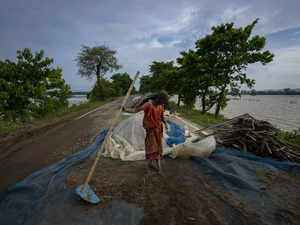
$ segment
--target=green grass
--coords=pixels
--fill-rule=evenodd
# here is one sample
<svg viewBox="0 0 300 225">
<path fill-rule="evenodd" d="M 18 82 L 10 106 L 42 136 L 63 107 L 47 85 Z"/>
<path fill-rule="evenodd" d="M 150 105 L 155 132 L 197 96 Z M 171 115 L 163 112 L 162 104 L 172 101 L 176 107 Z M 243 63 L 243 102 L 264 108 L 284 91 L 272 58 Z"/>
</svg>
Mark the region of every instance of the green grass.
<svg viewBox="0 0 300 225">
<path fill-rule="evenodd" d="M 294 145 L 300 146 L 300 128 L 299 130 L 291 131 L 293 132 L 282 131 L 281 130 L 280 135 L 283 139 L 292 144 L 296 144 Z"/>
<path fill-rule="evenodd" d="M 199 110 L 191 109 L 189 109 L 183 106 L 178 107 L 175 102 L 170 102 L 170 106 L 172 110 L 176 110 L 176 112 L 179 112 L 184 117 L 196 123 L 205 128 L 215 124 L 224 122 L 227 120 L 224 116 L 220 115 L 221 116 L 216 117 L 212 114 L 208 113 L 203 113 Z M 290 132 L 279 130 L 279 135 L 285 140 L 290 143 L 295 145 L 300 146 L 300 129 Z"/>
<path fill-rule="evenodd" d="M 86 102 L 82 102 L 78 104 L 73 105 L 70 107 L 63 107 L 53 112 L 47 114 L 40 119 L 49 120 L 56 119 L 61 117 L 72 113 L 81 111 L 85 110 L 89 110 L 97 107 L 101 105 L 110 101 L 114 100 L 116 98 L 111 98 L 104 101 L 98 101 Z"/>
<path fill-rule="evenodd" d="M 30 123 L 43 124 L 50 124 L 55 122 L 63 117 L 75 114 L 75 113 L 88 111 L 97 107 L 105 103 L 115 100 L 117 98 L 110 98 L 108 99 L 103 101 L 83 102 L 79 104 L 73 105 L 70 107 L 62 107 L 53 112 L 51 112 L 41 117 L 30 122 Z M 25 123 L 18 122 L 0 121 L 0 134 L 3 134 L 12 132 L 16 130 L 21 126 L 27 124 Z"/>
<path fill-rule="evenodd" d="M 171 109 L 173 109 L 182 114 L 182 116 L 200 125 L 205 128 L 210 126 L 211 125 L 224 122 L 228 119 L 221 115 L 216 118 L 213 114 L 207 113 L 203 113 L 199 110 L 191 109 L 189 109 L 183 106 L 178 107 L 174 102 L 171 102 L 170 105 Z M 295 145 L 300 146 L 300 129 L 291 132 L 279 130 L 279 135 L 285 140 L 290 143 Z"/>
<path fill-rule="evenodd" d="M 203 113 L 199 110 L 193 109 L 189 109 L 183 106 L 179 106 L 179 108 L 174 102 L 170 102 L 170 105 L 171 109 L 175 109 L 178 112 L 182 114 L 182 116 L 196 123 L 205 128 L 210 126 L 214 124 L 225 122 L 227 120 L 224 116 L 220 115 L 217 117 L 210 113 Z"/>
<path fill-rule="evenodd" d="M 6 121 L 0 121 L 0 134 L 6 133 L 16 130 L 21 124 L 22 123 L 13 122 L 13 123 Z"/>
</svg>

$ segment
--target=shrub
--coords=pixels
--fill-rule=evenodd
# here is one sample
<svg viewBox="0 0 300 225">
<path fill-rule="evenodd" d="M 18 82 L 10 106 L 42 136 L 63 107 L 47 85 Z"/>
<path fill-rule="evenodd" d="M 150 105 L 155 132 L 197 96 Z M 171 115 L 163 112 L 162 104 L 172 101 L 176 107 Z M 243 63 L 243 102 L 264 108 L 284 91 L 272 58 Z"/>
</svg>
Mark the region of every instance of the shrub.
<svg viewBox="0 0 300 225">
<path fill-rule="evenodd" d="M 62 69 L 50 67 L 54 60 L 47 57 L 43 60 L 44 51 L 37 52 L 33 55 L 30 49 L 26 48 L 22 51 L 17 51 L 17 62 L 13 62 L 9 60 L 0 61 L 0 119 L 11 121 L 23 121 L 43 115 L 61 106 L 68 104 L 67 99 L 70 94 L 70 86 L 66 84 L 62 76 Z"/>
<path fill-rule="evenodd" d="M 89 94 L 88 93 L 89 100 L 93 101 L 100 100 L 104 100 L 111 97 L 115 96 L 119 95 L 118 94 L 114 88 L 113 90 L 112 84 L 107 80 L 103 78 L 96 82 L 93 88 Z"/>
</svg>

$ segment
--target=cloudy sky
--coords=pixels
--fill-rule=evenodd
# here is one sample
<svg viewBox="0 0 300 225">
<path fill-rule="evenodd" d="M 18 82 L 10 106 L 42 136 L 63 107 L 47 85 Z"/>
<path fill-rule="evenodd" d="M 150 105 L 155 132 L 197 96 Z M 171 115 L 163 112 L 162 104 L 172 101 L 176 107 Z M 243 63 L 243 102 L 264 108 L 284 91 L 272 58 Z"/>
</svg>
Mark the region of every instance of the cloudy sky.
<svg viewBox="0 0 300 225">
<path fill-rule="evenodd" d="M 105 44 L 118 52 L 117 56 L 119 63 L 123 66 L 120 72 L 128 72 L 133 77 L 137 69 L 143 74 L 148 73 L 148 68 L 152 61 L 169 60 L 175 60 L 179 55 L 180 51 L 193 48 L 196 40 L 210 33 L 211 26 L 233 21 L 237 27 L 249 24 L 256 18 L 260 18 L 259 22 L 255 28 L 254 33 L 267 36 L 266 48 L 272 51 L 275 55 L 274 61 L 266 66 L 258 64 L 249 66 L 248 75 L 256 80 L 256 89 L 274 89 L 287 87 L 294 88 L 300 88 L 300 0 L 294 0 L 197 0 L 193 1 L 185 0 L 154 0 L 150 1 L 136 0 L 88 0 L 84 1 L 74 0 L 53 0 L 49 1 L 27 0 L 2 0 L 0 10 L 0 60 L 9 59 L 15 59 L 17 49 L 30 48 L 34 51 L 45 49 L 45 55 L 54 58 L 55 65 L 63 68 L 63 77 L 71 86 L 72 90 L 89 90 L 93 83 L 77 75 L 77 68 L 74 60 L 79 51 L 82 44 L 92 46 Z"/>
</svg>

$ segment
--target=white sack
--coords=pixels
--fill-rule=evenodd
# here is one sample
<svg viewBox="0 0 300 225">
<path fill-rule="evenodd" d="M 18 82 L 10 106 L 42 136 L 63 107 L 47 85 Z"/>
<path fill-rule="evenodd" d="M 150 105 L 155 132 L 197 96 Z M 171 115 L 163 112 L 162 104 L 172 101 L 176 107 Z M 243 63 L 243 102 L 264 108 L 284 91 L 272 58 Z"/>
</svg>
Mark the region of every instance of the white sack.
<svg viewBox="0 0 300 225">
<path fill-rule="evenodd" d="M 105 147 L 104 156 L 109 157 L 116 159 L 120 159 L 124 161 L 128 161 L 145 160 L 145 141 L 146 133 L 144 128 L 142 127 L 143 113 L 132 114 L 132 116 L 125 120 L 119 123 L 114 129 L 111 135 L 108 139 Z M 164 132 L 163 141 L 163 156 L 171 153 L 172 157 L 187 156 L 198 156 L 202 157 L 209 156 L 215 148 L 215 140 L 213 136 L 207 138 L 197 143 L 187 144 L 189 150 L 184 149 L 182 143 L 174 147 L 170 147 L 166 144 L 165 139 L 169 137 L 166 132 Z M 190 136 L 192 137 L 187 138 L 186 143 L 187 143 L 196 138 L 195 134 Z M 185 124 L 181 124 L 184 125 L 186 129 L 187 127 Z M 179 123 L 176 121 L 177 125 Z"/>
</svg>

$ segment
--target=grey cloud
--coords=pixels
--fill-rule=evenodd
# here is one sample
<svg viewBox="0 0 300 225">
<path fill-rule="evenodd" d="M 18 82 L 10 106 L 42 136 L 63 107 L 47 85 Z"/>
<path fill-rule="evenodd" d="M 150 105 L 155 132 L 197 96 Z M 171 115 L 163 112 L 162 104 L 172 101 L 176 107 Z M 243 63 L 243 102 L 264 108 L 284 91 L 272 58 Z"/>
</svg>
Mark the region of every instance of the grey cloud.
<svg viewBox="0 0 300 225">
<path fill-rule="evenodd" d="M 149 64 L 155 60 L 175 60 L 181 50 L 185 50 L 194 46 L 194 41 L 209 33 L 211 25 L 216 25 L 227 22 L 235 22 L 237 26 L 244 26 L 250 23 L 257 17 L 261 18 L 259 23 L 255 29 L 255 33 L 267 35 L 268 43 L 267 47 L 276 52 L 279 66 L 273 64 L 263 67 L 256 65 L 250 68 L 249 73 L 266 73 L 266 75 L 257 76 L 257 87 L 263 88 L 266 84 L 265 80 L 271 75 L 268 69 L 272 71 L 273 81 L 267 85 L 280 86 L 280 79 L 276 82 L 276 77 L 280 77 L 281 70 L 276 71 L 275 68 L 288 68 L 287 82 L 292 79 L 296 79 L 299 84 L 299 79 L 293 75 L 298 69 L 295 64 L 288 63 L 296 57 L 291 51 L 277 49 L 300 46 L 300 42 L 297 33 L 300 29 L 300 16 L 298 12 L 300 4 L 297 0 L 288 1 L 278 0 L 254 0 L 250 1 L 238 0 L 219 1 L 215 0 L 201 0 L 185 1 L 181 0 L 151 1 L 143 1 L 139 0 L 129 1 L 116 0 L 104 1 L 93 0 L 87 1 L 72 0 L 66 1 L 9 0 L 1 2 L 0 15 L 0 59 L 15 58 L 15 50 L 29 47 L 36 51 L 44 48 L 46 55 L 55 59 L 55 65 L 62 67 L 64 79 L 71 84 L 73 89 L 80 90 L 90 89 L 93 83 L 76 75 L 77 70 L 74 59 L 79 50 L 81 44 L 91 45 L 105 44 L 114 49 L 118 49 L 118 58 L 123 67 L 121 72 L 128 72 L 133 75 L 138 69 L 147 74 Z M 294 36 L 290 36 L 293 32 Z"/>
</svg>

